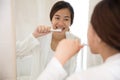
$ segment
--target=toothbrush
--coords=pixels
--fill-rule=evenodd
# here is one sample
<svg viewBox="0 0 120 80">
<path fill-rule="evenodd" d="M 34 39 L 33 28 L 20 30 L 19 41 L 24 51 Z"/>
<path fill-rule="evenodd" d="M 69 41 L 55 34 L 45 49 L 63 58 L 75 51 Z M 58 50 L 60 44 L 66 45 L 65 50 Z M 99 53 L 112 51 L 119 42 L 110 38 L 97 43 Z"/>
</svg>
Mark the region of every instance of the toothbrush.
<svg viewBox="0 0 120 80">
<path fill-rule="evenodd" d="M 53 32 L 61 32 L 63 30 L 61 29 L 52 29 L 51 27 L 50 31 Z"/>
<path fill-rule="evenodd" d="M 88 46 L 88 44 L 84 43 L 81 45 Z"/>
</svg>

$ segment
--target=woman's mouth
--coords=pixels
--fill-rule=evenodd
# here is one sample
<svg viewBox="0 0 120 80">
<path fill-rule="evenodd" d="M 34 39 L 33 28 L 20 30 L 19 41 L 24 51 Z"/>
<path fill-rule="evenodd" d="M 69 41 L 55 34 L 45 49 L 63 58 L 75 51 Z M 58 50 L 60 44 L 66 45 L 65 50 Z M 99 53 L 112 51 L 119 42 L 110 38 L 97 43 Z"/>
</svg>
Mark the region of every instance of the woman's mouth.
<svg viewBox="0 0 120 80">
<path fill-rule="evenodd" d="M 62 32 L 63 31 L 65 30 L 65 27 L 57 27 L 55 28 L 60 30 L 60 28 Z"/>
</svg>

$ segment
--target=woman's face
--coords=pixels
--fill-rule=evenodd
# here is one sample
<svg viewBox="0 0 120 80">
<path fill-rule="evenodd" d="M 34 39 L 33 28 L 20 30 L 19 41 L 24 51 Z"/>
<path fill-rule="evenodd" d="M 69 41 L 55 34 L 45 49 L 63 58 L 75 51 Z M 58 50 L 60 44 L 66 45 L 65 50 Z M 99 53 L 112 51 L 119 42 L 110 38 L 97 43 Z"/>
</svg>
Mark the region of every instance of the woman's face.
<svg viewBox="0 0 120 80">
<path fill-rule="evenodd" d="M 52 27 L 55 29 L 62 29 L 62 32 L 59 32 L 59 34 L 64 34 L 67 30 L 68 32 L 71 22 L 71 20 L 70 11 L 66 8 L 62 9 L 61 9 L 57 11 L 54 15 L 52 19 Z"/>
<path fill-rule="evenodd" d="M 98 53 L 98 49 L 96 48 L 98 48 L 98 44 L 97 35 L 93 28 L 91 24 L 89 26 L 87 35 L 88 39 L 88 44 L 92 53 Z"/>
</svg>

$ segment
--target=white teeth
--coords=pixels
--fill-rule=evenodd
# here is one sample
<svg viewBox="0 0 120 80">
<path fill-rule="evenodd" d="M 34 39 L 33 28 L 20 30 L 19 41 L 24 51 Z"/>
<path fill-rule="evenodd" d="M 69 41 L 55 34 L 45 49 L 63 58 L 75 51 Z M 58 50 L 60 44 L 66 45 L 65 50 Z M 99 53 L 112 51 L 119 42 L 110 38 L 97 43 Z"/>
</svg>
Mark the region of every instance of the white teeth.
<svg viewBox="0 0 120 80">
<path fill-rule="evenodd" d="M 50 31 L 53 32 L 61 32 L 63 30 L 61 29 L 52 29 L 52 27 Z"/>
</svg>

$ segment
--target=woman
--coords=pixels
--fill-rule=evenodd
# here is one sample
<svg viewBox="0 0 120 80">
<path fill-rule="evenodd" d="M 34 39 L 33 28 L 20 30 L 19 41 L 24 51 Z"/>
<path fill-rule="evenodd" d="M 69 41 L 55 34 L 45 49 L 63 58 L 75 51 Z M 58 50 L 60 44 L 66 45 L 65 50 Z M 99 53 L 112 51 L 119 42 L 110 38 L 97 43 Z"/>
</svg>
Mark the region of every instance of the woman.
<svg viewBox="0 0 120 80">
<path fill-rule="evenodd" d="M 72 7 L 68 2 L 62 1 L 57 1 L 53 6 L 50 13 L 50 18 L 52 25 L 52 27 L 42 25 L 38 26 L 36 30 L 28 37 L 23 41 L 21 42 L 17 42 L 16 49 L 17 54 L 18 58 L 20 56 L 33 55 L 34 59 L 33 60 L 31 76 L 32 77 L 31 80 L 35 80 L 38 76 L 45 68 L 46 66 L 53 56 L 55 51 L 56 47 L 61 40 L 66 38 L 69 39 L 76 39 L 77 37 L 70 33 L 69 34 L 69 29 L 73 22 L 74 15 L 74 11 Z M 64 69 L 67 70 L 68 74 L 70 74 L 74 72 L 76 67 L 76 56 L 75 56 L 64 65 Z M 59 32 L 50 32 L 51 28 L 56 29 L 60 29 L 63 31 Z"/>
<path fill-rule="evenodd" d="M 97 54 L 99 53 L 102 57 L 104 62 L 102 65 L 91 68 L 85 71 L 80 73 L 76 73 L 67 78 L 66 80 L 120 80 L 120 0 L 103 0 L 97 4 L 92 15 L 91 22 L 91 23 L 88 29 L 88 42 L 90 49 L 92 53 Z M 61 80 L 65 78 L 67 74 L 65 70 L 63 69 L 63 65 L 74 55 L 84 46 L 82 45 L 80 45 L 79 41 L 75 40 L 71 40 L 65 39 L 61 41 L 57 47 L 55 55 L 50 62 L 47 67 L 39 77 L 37 80 Z"/>
</svg>

